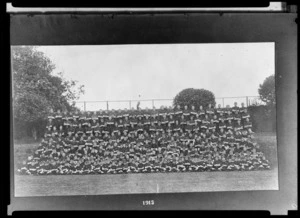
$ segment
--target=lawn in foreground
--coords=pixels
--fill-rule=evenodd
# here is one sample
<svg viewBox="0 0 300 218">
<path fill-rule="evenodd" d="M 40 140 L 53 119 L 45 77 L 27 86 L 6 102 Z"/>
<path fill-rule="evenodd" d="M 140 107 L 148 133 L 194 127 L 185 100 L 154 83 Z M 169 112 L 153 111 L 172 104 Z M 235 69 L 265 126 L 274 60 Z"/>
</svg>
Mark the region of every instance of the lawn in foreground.
<svg viewBox="0 0 300 218">
<path fill-rule="evenodd" d="M 24 196 L 52 196 L 75 195 L 92 195 L 115 194 L 151 193 L 198 192 L 225 191 L 263 190 L 278 190 L 278 170 L 275 168 L 271 170 L 257 171 L 242 171 L 220 172 L 198 172 L 176 173 L 153 173 L 131 174 L 101 175 L 60 175 L 38 176 L 25 176 L 15 175 L 15 196 L 19 197 Z"/>
</svg>

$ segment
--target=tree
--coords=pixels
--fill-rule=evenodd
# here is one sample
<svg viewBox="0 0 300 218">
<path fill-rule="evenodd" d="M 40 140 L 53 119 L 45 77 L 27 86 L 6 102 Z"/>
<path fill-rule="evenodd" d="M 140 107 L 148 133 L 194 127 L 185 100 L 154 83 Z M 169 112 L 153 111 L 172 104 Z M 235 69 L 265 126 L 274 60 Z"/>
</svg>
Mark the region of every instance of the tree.
<svg viewBox="0 0 300 218">
<path fill-rule="evenodd" d="M 273 75 L 271 75 L 264 80 L 263 84 L 260 84 L 259 87 L 258 91 L 260 96 L 260 99 L 268 105 L 270 105 L 271 106 L 276 104 L 275 86 L 275 76 Z"/>
<path fill-rule="evenodd" d="M 276 129 L 276 102 L 275 83 L 275 76 L 273 75 L 271 75 L 264 80 L 263 84 L 260 84 L 258 90 L 260 97 L 261 100 L 266 103 L 265 107 L 264 108 L 264 117 L 266 117 L 268 121 L 268 122 L 272 123 L 272 127 L 274 132 Z"/>
<path fill-rule="evenodd" d="M 12 80 L 13 88 L 12 92 L 13 106 L 14 121 L 16 133 L 20 136 L 29 135 L 37 130 L 44 129 L 46 123 L 46 119 L 50 112 L 50 109 L 64 111 L 62 110 L 70 111 L 76 109 L 72 103 L 75 100 L 84 92 L 83 86 L 77 86 L 77 81 L 63 79 L 63 74 L 53 75 L 53 73 L 55 66 L 47 56 L 43 52 L 38 51 L 36 47 L 28 46 L 13 46 L 11 50 L 12 58 Z"/>
<path fill-rule="evenodd" d="M 214 107 L 216 103 L 215 101 L 215 97 L 213 93 L 211 91 L 203 89 L 199 89 L 187 88 L 178 93 L 175 97 L 173 101 L 173 105 L 175 106 L 179 105 L 182 107 L 186 105 L 190 107 L 190 106 L 194 105 L 198 109 L 201 104 L 203 107 L 207 107 L 211 103 Z"/>
</svg>

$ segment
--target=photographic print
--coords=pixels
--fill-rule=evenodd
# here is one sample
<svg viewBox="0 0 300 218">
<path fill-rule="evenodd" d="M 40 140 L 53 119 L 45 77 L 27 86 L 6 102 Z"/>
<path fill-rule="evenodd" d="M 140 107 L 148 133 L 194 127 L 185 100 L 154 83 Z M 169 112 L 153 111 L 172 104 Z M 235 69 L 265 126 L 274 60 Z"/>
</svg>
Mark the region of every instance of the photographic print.
<svg viewBox="0 0 300 218">
<path fill-rule="evenodd" d="M 14 191 L 16 197 L 41 196 L 98 195 L 149 193 L 173 193 L 266 190 L 278 190 L 278 172 L 276 126 L 275 61 L 275 42 L 270 42 L 251 43 L 145 44 L 111 45 L 11 46 L 14 156 Z"/>
</svg>

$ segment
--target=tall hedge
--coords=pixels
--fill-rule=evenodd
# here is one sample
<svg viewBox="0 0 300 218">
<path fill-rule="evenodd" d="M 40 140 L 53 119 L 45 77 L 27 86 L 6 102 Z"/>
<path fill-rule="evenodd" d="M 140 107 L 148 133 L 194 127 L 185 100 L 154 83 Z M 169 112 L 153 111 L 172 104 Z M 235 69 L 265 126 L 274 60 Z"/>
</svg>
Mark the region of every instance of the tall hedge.
<svg viewBox="0 0 300 218">
<path fill-rule="evenodd" d="M 253 127 L 252 128 L 254 132 L 276 132 L 276 107 L 274 106 L 261 105 L 257 106 L 249 106 L 248 109 L 251 119 Z"/>
<path fill-rule="evenodd" d="M 215 101 L 215 97 L 214 94 L 210 91 L 209 90 L 201 89 L 187 88 L 178 93 L 175 97 L 173 101 L 173 105 L 175 106 L 179 105 L 182 107 L 186 105 L 190 107 L 190 106 L 194 105 L 197 109 L 201 104 L 203 107 L 207 107 L 211 103 L 214 107 L 216 103 Z"/>
</svg>

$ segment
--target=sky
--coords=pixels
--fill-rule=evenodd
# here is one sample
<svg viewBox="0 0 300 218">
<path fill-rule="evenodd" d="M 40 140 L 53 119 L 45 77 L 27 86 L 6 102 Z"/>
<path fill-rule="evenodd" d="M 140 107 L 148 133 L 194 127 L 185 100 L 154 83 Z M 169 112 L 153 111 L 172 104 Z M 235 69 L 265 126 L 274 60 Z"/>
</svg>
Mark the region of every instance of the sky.
<svg viewBox="0 0 300 218">
<path fill-rule="evenodd" d="M 275 73 L 275 64 L 274 43 L 221 43 L 199 44 L 153 44 L 125 45 L 59 46 L 39 46 L 38 50 L 43 51 L 51 60 L 55 64 L 56 68 L 54 73 L 62 72 L 66 79 L 78 80 L 79 84 L 84 84 L 85 94 L 80 97 L 79 101 L 95 101 L 116 100 L 141 99 L 171 99 L 175 97 L 177 93 L 186 88 L 203 88 L 212 91 L 216 97 L 258 96 L 258 90 L 259 84 L 263 83 L 264 79 Z"/>
</svg>

